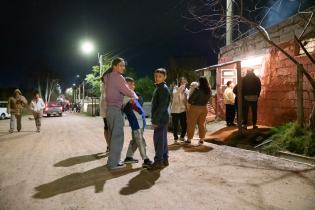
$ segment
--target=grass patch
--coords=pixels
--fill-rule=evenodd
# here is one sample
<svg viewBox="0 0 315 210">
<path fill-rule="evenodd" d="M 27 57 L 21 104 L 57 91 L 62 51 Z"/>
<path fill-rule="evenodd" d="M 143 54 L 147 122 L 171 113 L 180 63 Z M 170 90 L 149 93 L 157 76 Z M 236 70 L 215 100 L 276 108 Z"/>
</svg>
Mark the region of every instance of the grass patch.
<svg viewBox="0 0 315 210">
<path fill-rule="evenodd" d="M 288 123 L 281 126 L 275 127 L 270 130 L 271 134 L 272 142 L 268 145 L 263 148 L 268 154 L 275 154 L 279 151 L 287 151 L 299 154 L 310 156 L 315 156 L 315 131 L 309 128 L 304 128 L 300 127 L 295 123 Z"/>
</svg>

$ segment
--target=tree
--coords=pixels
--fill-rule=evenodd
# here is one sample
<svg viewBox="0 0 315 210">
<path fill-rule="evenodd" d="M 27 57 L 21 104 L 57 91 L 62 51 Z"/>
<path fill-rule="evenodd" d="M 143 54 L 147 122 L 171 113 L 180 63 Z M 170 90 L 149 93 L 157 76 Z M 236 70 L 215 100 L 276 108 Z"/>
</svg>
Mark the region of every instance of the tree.
<svg viewBox="0 0 315 210">
<path fill-rule="evenodd" d="M 267 21 L 271 13 L 275 13 L 281 16 L 279 8 L 280 8 L 284 5 L 283 0 L 266 1 L 258 0 L 260 1 L 248 0 L 230 0 L 231 8 L 236 12 L 233 12 L 232 16 L 227 12 L 226 8 L 225 1 L 215 0 L 199 0 L 198 3 L 192 2 L 189 7 L 188 11 L 189 15 L 186 17 L 191 20 L 200 23 L 201 28 L 197 30 L 191 30 L 188 26 L 187 29 L 193 32 L 207 30 L 212 32 L 213 36 L 221 40 L 227 36 L 226 29 L 226 23 L 230 24 L 234 40 L 237 40 L 249 36 L 255 31 L 268 43 L 280 51 L 297 66 L 297 72 L 301 71 L 311 85 L 313 92 L 313 98 L 315 99 L 315 79 L 310 75 L 308 70 L 297 60 L 271 39 L 265 27 L 269 21 Z M 313 11 L 305 12 L 301 12 L 303 7 L 303 3 L 307 4 L 310 1 L 293 1 L 295 0 L 285 3 L 285 5 L 293 2 L 298 3 L 294 11 L 304 19 L 304 26 L 300 34 L 296 36 L 296 40 L 301 47 L 303 36 L 308 28 L 312 25 Z M 312 109 L 313 110 L 309 117 L 309 126 L 315 129 L 315 103 Z M 303 112 L 303 103 L 298 105 L 298 112 Z M 307 53 L 309 59 L 315 64 L 313 58 Z M 300 122 L 300 126 L 303 126 L 303 120 L 297 120 Z M 297 96 L 302 95 L 301 91 L 298 91 Z M 307 51 L 303 49 L 305 53 Z"/>
<path fill-rule="evenodd" d="M 154 82 L 147 76 L 136 80 L 136 92 L 139 92 L 141 96 L 142 96 L 144 101 L 151 101 L 153 92 L 155 88 Z"/>
</svg>

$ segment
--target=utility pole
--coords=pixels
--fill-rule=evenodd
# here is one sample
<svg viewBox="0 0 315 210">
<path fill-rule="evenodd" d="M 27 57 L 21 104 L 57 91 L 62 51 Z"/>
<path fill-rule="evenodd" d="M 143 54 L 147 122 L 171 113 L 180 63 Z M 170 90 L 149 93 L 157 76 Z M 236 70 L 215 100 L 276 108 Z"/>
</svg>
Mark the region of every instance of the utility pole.
<svg viewBox="0 0 315 210">
<path fill-rule="evenodd" d="M 231 44 L 232 43 L 233 27 L 232 19 L 233 13 L 233 0 L 227 0 L 226 3 L 226 46 Z"/>
</svg>

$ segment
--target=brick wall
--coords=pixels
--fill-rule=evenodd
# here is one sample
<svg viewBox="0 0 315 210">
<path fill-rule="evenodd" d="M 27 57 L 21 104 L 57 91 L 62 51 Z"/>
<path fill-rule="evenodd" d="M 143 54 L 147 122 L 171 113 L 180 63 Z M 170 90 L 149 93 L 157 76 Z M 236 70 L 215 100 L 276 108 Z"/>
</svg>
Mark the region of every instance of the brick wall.
<svg viewBox="0 0 315 210">
<path fill-rule="evenodd" d="M 262 90 L 258 105 L 258 120 L 260 124 L 269 125 L 278 125 L 287 122 L 296 120 L 296 66 L 282 53 L 273 47 L 269 46 L 258 33 L 230 45 L 220 49 L 219 63 L 238 60 L 263 55 L 262 66 L 262 75 L 260 76 L 262 84 Z M 306 21 L 300 16 L 294 16 L 281 23 L 268 29 L 271 39 L 297 59 L 311 74 L 315 79 L 315 65 L 304 55 L 299 55 L 299 46 L 294 41 L 294 34 L 299 35 L 303 29 L 303 24 Z M 314 99 L 312 96 L 311 87 L 304 76 L 303 88 L 304 90 L 304 105 L 305 117 L 307 118 L 311 110 Z M 315 38 L 315 18 L 313 17 L 311 25 L 306 32 L 303 39 Z M 224 106 L 220 105 L 220 97 L 218 94 L 218 116 L 224 118 Z M 315 52 L 311 52 L 312 56 L 315 57 Z M 315 7 L 311 10 L 315 11 Z"/>
</svg>

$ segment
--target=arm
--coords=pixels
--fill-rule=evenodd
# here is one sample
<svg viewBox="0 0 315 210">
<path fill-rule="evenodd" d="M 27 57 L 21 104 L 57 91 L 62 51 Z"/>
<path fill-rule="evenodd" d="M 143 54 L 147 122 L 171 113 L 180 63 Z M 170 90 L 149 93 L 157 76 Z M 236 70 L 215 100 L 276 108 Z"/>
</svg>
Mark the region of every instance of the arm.
<svg viewBox="0 0 315 210">
<path fill-rule="evenodd" d="M 126 96 L 130 96 L 129 97 L 134 99 L 138 99 L 138 98 L 135 92 L 129 88 L 127 83 L 124 78 L 120 75 L 118 78 L 119 78 L 117 82 L 118 88 L 121 93 Z"/>
<path fill-rule="evenodd" d="M 165 112 L 165 110 L 168 110 L 169 103 L 169 99 L 168 99 L 170 96 L 168 90 L 164 88 L 161 88 L 157 94 L 157 97 L 158 107 L 154 112 L 152 118 L 152 122 L 153 126 L 159 125 L 159 121 L 160 122 L 163 115 L 163 112 Z"/>
<path fill-rule="evenodd" d="M 188 103 L 190 104 L 194 103 L 192 102 L 199 96 L 197 94 L 198 90 L 194 90 L 192 94 L 189 98 Z"/>
</svg>

